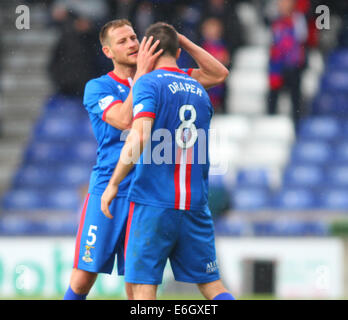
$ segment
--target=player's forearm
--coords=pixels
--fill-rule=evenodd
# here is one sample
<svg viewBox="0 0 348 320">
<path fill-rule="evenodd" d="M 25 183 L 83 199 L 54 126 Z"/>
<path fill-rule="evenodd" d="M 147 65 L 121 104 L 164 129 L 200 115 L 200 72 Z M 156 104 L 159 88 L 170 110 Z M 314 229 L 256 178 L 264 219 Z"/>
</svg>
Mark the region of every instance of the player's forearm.
<svg viewBox="0 0 348 320">
<path fill-rule="evenodd" d="M 134 166 L 138 161 L 141 155 L 148 140 L 148 136 L 138 134 L 138 131 L 132 129 L 128 136 L 124 146 L 121 151 L 120 158 L 112 176 L 109 183 L 115 185 L 119 185 L 123 179 L 127 176 Z"/>
<path fill-rule="evenodd" d="M 228 69 L 220 62 L 204 49 L 194 43 L 186 37 L 182 35 L 179 36 L 181 46 L 196 62 L 199 68 L 198 70 L 194 70 L 196 74 L 193 73 L 192 76 L 198 80 L 205 87 L 210 87 L 224 82 L 227 77 L 229 73 Z"/>
</svg>

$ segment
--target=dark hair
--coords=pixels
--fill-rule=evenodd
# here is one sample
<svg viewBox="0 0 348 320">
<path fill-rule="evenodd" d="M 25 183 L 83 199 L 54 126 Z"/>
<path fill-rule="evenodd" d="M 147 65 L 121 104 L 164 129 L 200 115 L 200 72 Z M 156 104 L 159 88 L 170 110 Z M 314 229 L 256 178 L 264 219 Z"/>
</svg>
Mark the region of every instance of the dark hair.
<svg viewBox="0 0 348 320">
<path fill-rule="evenodd" d="M 178 38 L 177 33 L 174 27 L 166 23 L 162 22 L 158 22 L 148 27 L 146 31 L 145 36 L 148 38 L 153 35 L 153 43 L 158 40 L 161 40 L 157 47 L 155 52 L 160 51 L 158 50 L 163 49 L 163 54 L 168 54 L 175 57 L 178 49 L 179 49 L 179 42 Z"/>
<path fill-rule="evenodd" d="M 117 19 L 107 22 L 101 29 L 99 35 L 99 39 L 102 46 L 104 46 L 106 43 L 107 38 L 109 29 L 122 27 L 126 25 L 132 27 L 132 25 L 130 21 L 126 19 Z"/>
</svg>

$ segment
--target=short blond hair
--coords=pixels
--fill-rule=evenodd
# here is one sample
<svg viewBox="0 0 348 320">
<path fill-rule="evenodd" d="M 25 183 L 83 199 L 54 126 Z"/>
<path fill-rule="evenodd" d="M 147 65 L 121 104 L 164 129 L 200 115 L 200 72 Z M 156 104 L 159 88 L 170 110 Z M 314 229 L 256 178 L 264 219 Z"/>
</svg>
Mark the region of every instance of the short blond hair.
<svg viewBox="0 0 348 320">
<path fill-rule="evenodd" d="M 131 27 L 133 27 L 130 21 L 126 19 L 117 19 L 107 22 L 101 29 L 99 35 L 99 39 L 102 46 L 103 46 L 106 44 L 108 33 L 109 30 L 115 28 L 119 28 L 124 26 L 127 25 Z"/>
</svg>

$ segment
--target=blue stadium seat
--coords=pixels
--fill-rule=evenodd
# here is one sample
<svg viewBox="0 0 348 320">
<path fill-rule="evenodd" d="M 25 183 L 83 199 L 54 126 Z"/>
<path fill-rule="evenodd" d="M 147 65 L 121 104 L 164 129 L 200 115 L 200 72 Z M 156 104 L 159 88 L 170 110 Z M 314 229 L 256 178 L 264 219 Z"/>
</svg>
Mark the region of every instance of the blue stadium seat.
<svg viewBox="0 0 348 320">
<path fill-rule="evenodd" d="M 321 83 L 321 88 L 322 90 L 326 90 L 334 93 L 341 92 L 347 92 L 348 88 L 348 73 L 344 70 L 333 70 L 335 71 L 330 71 L 325 74 L 322 78 Z"/>
<path fill-rule="evenodd" d="M 71 160 L 81 163 L 94 163 L 96 159 L 97 153 L 97 145 L 96 141 L 88 140 L 86 141 L 81 141 L 75 145 L 71 145 Z"/>
<path fill-rule="evenodd" d="M 259 236 L 328 236 L 328 227 L 326 223 L 315 221 L 266 221 L 264 222 L 260 222 L 254 223 L 253 227 L 254 235 Z"/>
<path fill-rule="evenodd" d="M 53 143 L 49 141 L 44 142 L 34 142 L 28 145 L 27 149 L 25 153 L 24 158 L 25 163 L 34 163 L 55 164 L 69 161 L 72 156 L 72 152 L 71 147 L 69 143 Z"/>
<path fill-rule="evenodd" d="M 54 141 L 56 140 L 67 141 L 80 137 L 79 131 L 80 123 L 82 123 L 78 120 L 74 120 L 67 118 L 45 118 L 41 121 L 37 122 L 36 126 L 34 129 L 34 136 L 36 139 Z"/>
<path fill-rule="evenodd" d="M 345 188 L 331 188 L 333 189 L 324 190 L 317 195 L 320 199 L 322 208 L 328 210 L 344 210 L 344 211 L 348 210 L 348 202 L 347 189 Z"/>
<path fill-rule="evenodd" d="M 327 60 L 327 69 L 330 70 L 348 70 L 348 50 L 346 49 L 340 49 L 342 50 L 337 50 L 332 52 L 329 56 Z"/>
<path fill-rule="evenodd" d="M 3 235 L 9 236 L 24 235 L 30 235 L 37 234 L 38 230 L 36 223 L 30 219 L 24 219 L 21 215 L 21 217 L 16 216 L 18 215 L 7 215 L 5 216 L 1 216 L 0 221 L 0 234 Z"/>
<path fill-rule="evenodd" d="M 329 143 L 320 141 L 303 140 L 299 140 L 294 146 L 291 155 L 292 163 L 296 163 L 303 164 L 307 163 L 316 164 L 323 164 L 328 162 L 333 157 L 332 153 L 332 149 Z"/>
<path fill-rule="evenodd" d="M 348 187 L 348 165 L 339 165 L 337 166 L 330 166 L 327 170 L 327 179 L 326 183 L 332 187 L 338 187 L 336 188 L 343 187 Z"/>
<path fill-rule="evenodd" d="M 55 180 L 55 175 L 56 171 L 55 167 L 46 166 L 38 165 L 37 166 L 33 165 L 27 165 L 29 166 L 24 166 L 18 169 L 13 179 L 12 184 L 13 188 L 19 189 L 22 188 L 29 188 L 27 187 L 36 188 L 42 188 L 51 187 L 55 184 L 56 178 Z"/>
<path fill-rule="evenodd" d="M 232 192 L 232 205 L 235 210 L 247 211 L 251 211 L 265 209 L 269 207 L 270 201 L 270 195 L 269 191 L 265 188 L 238 188 Z"/>
<path fill-rule="evenodd" d="M 216 235 L 221 236 L 241 236 L 245 234 L 246 230 L 246 224 L 241 221 L 233 221 L 227 217 L 222 217 L 216 220 L 214 224 L 215 231 Z"/>
<path fill-rule="evenodd" d="M 68 110 L 78 110 L 84 112 L 85 110 L 82 103 L 82 99 L 77 97 L 67 96 L 60 94 L 55 94 L 50 97 L 47 100 L 44 106 L 44 111 L 50 110 L 57 110 L 55 111 L 63 110 L 64 112 L 68 112 Z"/>
<path fill-rule="evenodd" d="M 319 203 L 314 192 L 307 188 L 284 188 L 279 191 L 274 195 L 273 202 L 274 207 L 281 210 L 306 210 L 315 209 L 319 207 Z"/>
<path fill-rule="evenodd" d="M 342 125 L 340 121 L 334 117 L 322 116 L 320 117 L 313 117 L 301 120 L 299 126 L 299 135 L 301 138 L 312 139 L 312 140 L 317 139 L 321 140 L 324 139 L 335 139 L 339 138 L 342 132 Z"/>
<path fill-rule="evenodd" d="M 288 187 L 315 187 L 321 184 L 326 182 L 324 172 L 322 166 L 308 164 L 306 165 L 290 165 L 285 171 L 283 177 L 283 186 Z"/>
<path fill-rule="evenodd" d="M 347 164 L 348 162 L 348 141 L 343 141 L 336 144 L 335 144 L 333 152 L 333 157 L 332 161 L 338 164 Z"/>
<path fill-rule="evenodd" d="M 79 209 L 82 203 L 82 199 L 80 194 L 79 193 L 76 189 L 65 189 L 63 190 L 55 190 L 48 192 L 47 191 L 46 197 L 47 209 L 53 210 L 66 211 L 77 212 Z"/>
<path fill-rule="evenodd" d="M 269 173 L 267 170 L 263 169 L 242 169 L 237 172 L 236 181 L 236 188 L 243 187 L 262 187 L 269 188 L 271 183 L 270 182 L 270 178 Z"/>
<path fill-rule="evenodd" d="M 2 208 L 6 210 L 18 211 L 22 211 L 44 209 L 47 205 L 46 196 L 44 192 L 36 190 L 29 188 L 25 189 L 11 190 L 5 193 L 2 199 Z"/>
<path fill-rule="evenodd" d="M 77 187 L 89 184 L 90 175 L 92 170 L 92 165 L 86 165 L 76 164 L 74 165 L 64 165 L 56 168 L 55 175 L 55 185 L 59 187 Z"/>
<path fill-rule="evenodd" d="M 348 117 L 348 95 L 346 92 L 342 93 L 333 93 L 322 91 L 316 95 L 312 102 L 312 114 L 317 115 L 333 116 L 335 117 L 340 116 Z"/>
</svg>

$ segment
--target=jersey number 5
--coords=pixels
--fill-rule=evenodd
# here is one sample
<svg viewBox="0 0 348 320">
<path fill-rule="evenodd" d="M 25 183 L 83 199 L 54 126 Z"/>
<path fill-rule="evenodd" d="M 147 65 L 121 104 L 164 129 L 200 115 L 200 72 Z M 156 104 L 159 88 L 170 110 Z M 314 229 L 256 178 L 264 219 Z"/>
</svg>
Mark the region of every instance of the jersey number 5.
<svg viewBox="0 0 348 320">
<path fill-rule="evenodd" d="M 194 123 L 196 119 L 197 115 L 196 111 L 193 105 L 182 105 L 179 110 L 179 118 L 181 122 L 180 126 L 177 128 L 176 133 L 175 139 L 178 146 L 183 149 L 188 149 L 192 147 L 196 141 L 198 136 L 197 129 Z M 185 112 L 190 110 L 190 118 L 188 119 L 185 118 Z M 188 134 L 191 133 L 191 135 Z"/>
</svg>

